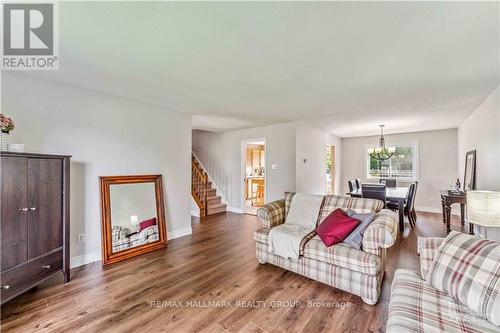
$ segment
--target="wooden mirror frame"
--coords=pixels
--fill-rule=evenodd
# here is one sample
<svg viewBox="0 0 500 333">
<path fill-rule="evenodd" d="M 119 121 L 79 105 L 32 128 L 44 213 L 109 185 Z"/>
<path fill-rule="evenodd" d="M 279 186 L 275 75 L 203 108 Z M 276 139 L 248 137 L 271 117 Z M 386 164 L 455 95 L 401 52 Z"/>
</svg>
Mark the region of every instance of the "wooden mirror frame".
<svg viewBox="0 0 500 333">
<path fill-rule="evenodd" d="M 162 248 L 167 247 L 166 225 L 163 196 L 162 175 L 134 175 L 132 176 L 104 176 L 100 177 L 100 199 L 101 211 L 102 233 L 102 266 L 114 263 L 133 257 Z M 113 253 L 112 250 L 112 233 L 111 218 L 110 195 L 110 185 L 146 183 L 152 183 L 155 185 L 155 197 L 157 213 L 159 240 L 146 244 L 130 248 Z"/>
<path fill-rule="evenodd" d="M 464 176 L 463 189 L 464 191 L 471 190 L 475 190 L 476 188 L 476 150 L 473 150 L 466 153 L 465 162 L 465 169 Z M 472 178 L 471 180 L 472 186 L 472 188 L 468 189 L 467 187 L 466 189 L 467 183 L 467 176 L 468 172 L 467 161 L 470 155 L 471 157 L 472 155 L 472 166 L 471 164 L 472 170 L 471 174 Z"/>
</svg>

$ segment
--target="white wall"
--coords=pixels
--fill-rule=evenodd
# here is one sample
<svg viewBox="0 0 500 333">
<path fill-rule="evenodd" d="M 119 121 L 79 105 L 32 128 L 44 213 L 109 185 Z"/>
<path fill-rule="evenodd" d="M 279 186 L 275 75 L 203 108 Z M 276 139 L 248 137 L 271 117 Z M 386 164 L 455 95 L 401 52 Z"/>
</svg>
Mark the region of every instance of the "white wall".
<svg viewBox="0 0 500 333">
<path fill-rule="evenodd" d="M 393 143 L 418 142 L 418 179 L 419 183 L 416 200 L 416 208 L 425 211 L 430 211 L 441 212 L 441 207 L 439 190 L 446 189 L 449 187 L 449 182 L 455 182 L 458 176 L 457 165 L 457 129 L 445 129 L 447 130 L 429 131 L 400 134 L 386 135 L 386 145 Z M 348 191 L 347 181 L 350 179 L 361 178 L 363 182 L 375 182 L 378 180 L 368 180 L 366 176 L 366 165 L 365 144 L 372 144 L 378 145 L 379 136 L 347 138 L 342 139 L 342 149 L 344 153 L 342 160 L 342 180 L 343 194 Z"/>
<path fill-rule="evenodd" d="M 465 163 L 465 156 L 467 151 L 476 150 L 476 185 L 477 189 L 488 190 L 500 190 L 500 87 L 497 87 L 482 104 L 459 125 L 458 132 L 458 168 L 461 180 L 463 180 Z"/>
<path fill-rule="evenodd" d="M 41 80 L 22 74 L 2 72 L 2 112 L 12 117 L 16 124 L 16 129 L 5 139 L 9 143 L 24 143 L 28 152 L 68 154 L 73 156 L 71 166 L 71 253 L 73 265 L 100 258 L 101 237 L 98 176 L 109 175 L 146 174 L 163 174 L 167 228 L 170 238 L 191 232 L 190 203 L 191 168 L 190 164 L 191 134 L 190 116 L 91 91 Z M 76 239 L 79 233 L 86 233 L 86 243 L 77 243 Z"/>
<path fill-rule="evenodd" d="M 266 138 L 266 201 L 271 201 L 283 198 L 284 191 L 295 191 L 295 123 L 285 123 L 280 124 L 248 129 L 218 133 L 198 131 L 193 131 L 193 150 L 227 200 L 228 208 L 234 211 L 243 212 L 242 191 L 243 184 L 242 163 L 242 140 Z M 277 164 L 277 169 L 271 169 L 273 164 Z"/>
<path fill-rule="evenodd" d="M 326 188 L 326 153 L 325 149 L 327 144 L 334 144 L 336 147 L 336 187 L 334 193 L 339 194 L 339 188 L 340 172 L 339 168 L 341 158 L 340 139 L 333 135 L 324 132 L 303 122 L 298 122 L 296 130 L 296 191 L 315 194 L 325 194 Z"/>
<path fill-rule="evenodd" d="M 497 87 L 480 106 L 459 125 L 458 132 L 458 168 L 461 180 L 463 180 L 465 164 L 465 155 L 467 151 L 476 150 L 476 188 L 479 190 L 493 190 L 500 191 L 500 87 Z M 484 229 L 479 231 L 484 237 L 500 240 L 500 230 L 493 228 Z"/>
<path fill-rule="evenodd" d="M 200 131 L 193 131 L 193 150 L 227 201 L 230 210 L 241 212 L 243 210 L 242 203 L 242 188 L 243 176 L 241 172 L 243 162 L 241 156 L 242 140 L 261 139 L 266 138 L 266 189 L 268 202 L 283 198 L 284 191 L 297 191 L 320 194 L 325 193 L 326 181 L 325 148 L 326 144 L 335 144 L 337 152 L 337 193 L 339 193 L 339 186 L 341 166 L 341 139 L 321 131 L 303 122 L 291 122 L 267 126 L 221 133 L 215 133 Z M 277 165 L 278 169 L 272 169 L 273 164 Z M 303 158 L 307 158 L 307 163 L 303 163 Z"/>
</svg>

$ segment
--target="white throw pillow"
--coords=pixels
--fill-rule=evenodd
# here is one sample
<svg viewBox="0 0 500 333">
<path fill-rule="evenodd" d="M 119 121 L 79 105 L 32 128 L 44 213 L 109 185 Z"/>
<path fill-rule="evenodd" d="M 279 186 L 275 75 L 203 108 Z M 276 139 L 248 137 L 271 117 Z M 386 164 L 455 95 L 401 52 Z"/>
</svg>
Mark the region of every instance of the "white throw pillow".
<svg viewBox="0 0 500 333">
<path fill-rule="evenodd" d="M 302 226 L 307 229 L 315 229 L 324 196 L 320 195 L 316 195 L 301 193 L 296 193 L 293 197 L 288 214 L 285 221 L 285 224 L 293 224 Z"/>
</svg>

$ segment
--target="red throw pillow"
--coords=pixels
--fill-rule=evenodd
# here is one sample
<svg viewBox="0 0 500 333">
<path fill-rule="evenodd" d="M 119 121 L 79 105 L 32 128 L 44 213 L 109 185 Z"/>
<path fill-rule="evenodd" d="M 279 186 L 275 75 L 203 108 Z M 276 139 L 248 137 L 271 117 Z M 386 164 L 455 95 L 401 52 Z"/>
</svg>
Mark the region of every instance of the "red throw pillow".
<svg viewBox="0 0 500 333">
<path fill-rule="evenodd" d="M 140 232 L 145 229 L 154 225 L 156 225 L 156 217 L 152 218 L 147 220 L 145 220 L 139 224 L 139 232 Z"/>
<path fill-rule="evenodd" d="M 316 233 L 321 239 L 327 247 L 328 247 L 341 242 L 357 227 L 360 221 L 355 219 L 348 216 L 339 208 L 338 208 L 325 218 L 325 219 L 315 230 Z"/>
</svg>

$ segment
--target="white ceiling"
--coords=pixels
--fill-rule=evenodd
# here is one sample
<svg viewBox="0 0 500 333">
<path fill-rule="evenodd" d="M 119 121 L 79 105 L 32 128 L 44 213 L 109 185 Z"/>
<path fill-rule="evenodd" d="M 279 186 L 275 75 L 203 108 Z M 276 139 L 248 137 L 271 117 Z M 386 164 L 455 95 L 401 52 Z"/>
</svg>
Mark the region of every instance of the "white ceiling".
<svg viewBox="0 0 500 333">
<path fill-rule="evenodd" d="M 60 2 L 60 71 L 31 73 L 45 78 L 104 92 L 196 115 L 193 119 L 194 128 L 219 131 L 296 120 L 307 120 L 331 133 L 346 136 L 378 134 L 378 123 L 386 123 L 387 133 L 456 127 L 499 84 L 500 38 L 499 2 L 307 2 L 132 2 Z"/>
</svg>

